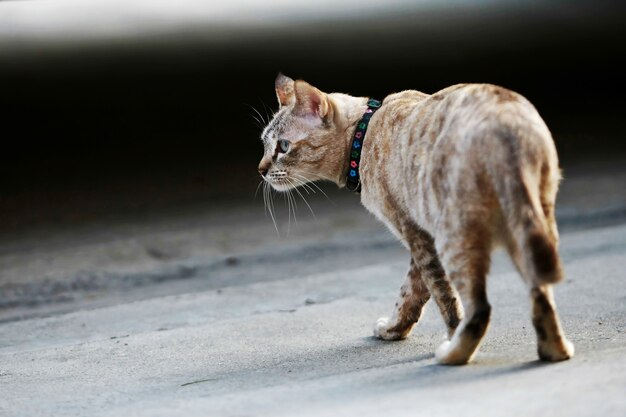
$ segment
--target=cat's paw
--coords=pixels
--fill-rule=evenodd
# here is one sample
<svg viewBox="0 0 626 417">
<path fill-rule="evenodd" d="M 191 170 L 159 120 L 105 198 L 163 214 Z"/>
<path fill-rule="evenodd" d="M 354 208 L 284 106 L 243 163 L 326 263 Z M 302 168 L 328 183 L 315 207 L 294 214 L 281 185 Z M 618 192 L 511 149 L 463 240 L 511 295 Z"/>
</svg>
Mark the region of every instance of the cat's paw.
<svg viewBox="0 0 626 417">
<path fill-rule="evenodd" d="M 459 349 L 454 346 L 450 340 L 446 340 L 438 347 L 435 353 L 435 358 L 439 364 L 448 365 L 463 365 L 469 362 L 471 358 Z"/>
<path fill-rule="evenodd" d="M 540 344 L 538 348 L 538 352 L 539 356 L 542 361 L 551 361 L 553 362 L 566 360 L 571 358 L 574 356 L 575 350 L 573 343 L 566 339 L 567 338 L 563 338 L 558 342 Z"/>
<path fill-rule="evenodd" d="M 378 319 L 373 331 L 375 337 L 381 339 L 390 341 L 403 339 L 406 336 L 401 334 L 396 331 L 390 331 L 394 326 L 390 323 L 390 319 L 386 317 L 383 317 Z"/>
</svg>

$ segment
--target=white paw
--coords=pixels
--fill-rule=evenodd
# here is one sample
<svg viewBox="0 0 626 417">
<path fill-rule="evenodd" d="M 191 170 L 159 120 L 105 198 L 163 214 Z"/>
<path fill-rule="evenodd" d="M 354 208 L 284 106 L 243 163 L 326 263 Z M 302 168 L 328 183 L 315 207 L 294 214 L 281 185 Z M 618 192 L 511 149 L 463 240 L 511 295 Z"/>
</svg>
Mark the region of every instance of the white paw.
<svg viewBox="0 0 626 417">
<path fill-rule="evenodd" d="M 446 340 L 438 347 L 435 353 L 435 357 L 438 363 L 445 365 L 462 365 L 468 363 L 471 358 L 465 355 L 453 346 L 452 341 Z"/>
<path fill-rule="evenodd" d="M 390 323 L 390 319 L 386 317 L 383 317 L 378 319 L 374 327 L 373 333 L 375 337 L 380 339 L 387 340 L 399 340 L 404 337 L 396 332 L 391 332 L 388 330 L 392 327 Z"/>
<path fill-rule="evenodd" d="M 546 361 L 561 361 L 569 359 L 574 356 L 575 350 L 573 343 L 563 337 L 562 344 L 555 344 L 539 346 L 539 356 L 541 360 Z"/>
<path fill-rule="evenodd" d="M 445 359 L 449 352 L 450 342 L 451 341 L 447 340 L 443 342 L 442 342 L 440 346 L 436 349 L 435 356 L 437 362 L 441 363 L 445 363 Z"/>
</svg>

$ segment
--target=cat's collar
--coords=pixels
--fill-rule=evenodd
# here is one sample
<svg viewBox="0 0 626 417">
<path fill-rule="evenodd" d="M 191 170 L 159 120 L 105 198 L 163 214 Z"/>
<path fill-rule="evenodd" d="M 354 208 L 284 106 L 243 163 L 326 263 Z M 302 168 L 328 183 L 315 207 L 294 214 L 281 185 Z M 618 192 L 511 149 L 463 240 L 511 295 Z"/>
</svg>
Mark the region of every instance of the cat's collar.
<svg viewBox="0 0 626 417">
<path fill-rule="evenodd" d="M 357 125 L 354 133 L 350 150 L 350 155 L 348 171 L 347 175 L 346 188 L 359 194 L 361 190 L 360 176 L 359 173 L 361 152 L 363 143 L 370 119 L 377 110 L 381 107 L 382 103 L 381 101 L 373 99 L 369 99 L 367 103 L 368 108 Z"/>
</svg>

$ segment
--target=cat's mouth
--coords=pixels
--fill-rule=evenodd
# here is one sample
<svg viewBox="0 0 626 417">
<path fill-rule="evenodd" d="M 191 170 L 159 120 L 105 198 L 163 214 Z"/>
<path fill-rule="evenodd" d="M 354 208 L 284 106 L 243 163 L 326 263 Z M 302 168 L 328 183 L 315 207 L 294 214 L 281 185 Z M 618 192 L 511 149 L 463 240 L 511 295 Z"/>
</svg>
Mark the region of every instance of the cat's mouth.
<svg viewBox="0 0 626 417">
<path fill-rule="evenodd" d="M 289 177 L 286 171 L 275 171 L 268 174 L 265 179 L 275 190 L 280 191 L 287 191 L 297 186 Z"/>
</svg>

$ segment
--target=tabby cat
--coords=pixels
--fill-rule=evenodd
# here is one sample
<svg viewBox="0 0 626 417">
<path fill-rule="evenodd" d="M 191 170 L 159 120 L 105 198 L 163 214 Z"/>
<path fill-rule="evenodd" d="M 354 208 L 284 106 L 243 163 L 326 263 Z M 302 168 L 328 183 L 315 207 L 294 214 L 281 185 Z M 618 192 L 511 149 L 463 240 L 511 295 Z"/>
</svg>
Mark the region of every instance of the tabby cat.
<svg viewBox="0 0 626 417">
<path fill-rule="evenodd" d="M 556 150 L 550 132 L 532 104 L 518 93 L 490 84 L 458 84 L 431 95 L 416 91 L 406 91 L 389 95 L 371 118 L 363 141 L 358 169 L 362 204 L 388 227 L 411 253 L 410 267 L 391 318 L 380 318 L 374 327 L 374 336 L 387 340 L 398 340 L 407 337 L 430 297 L 434 298 L 447 326 L 449 337 L 436 351 L 436 359 L 443 364 L 464 364 L 472 360 L 489 324 L 491 308 L 486 295 L 486 282 L 492 249 L 499 244 L 505 247 L 529 289 L 532 302 L 532 320 L 537 334 L 539 358 L 546 361 L 561 361 L 573 356 L 574 348 L 564 335 L 555 307 L 552 285 L 562 280 L 563 273 L 557 250 L 558 236 L 554 207 L 560 176 Z M 295 81 L 279 73 L 274 86 L 281 106 L 262 134 L 265 152 L 258 169 L 263 178 L 276 190 L 285 191 L 307 181 L 330 180 L 343 187 L 354 165 L 350 160 L 355 131 L 368 111 L 370 99 L 338 93 L 326 94 L 302 80 Z"/>
</svg>

